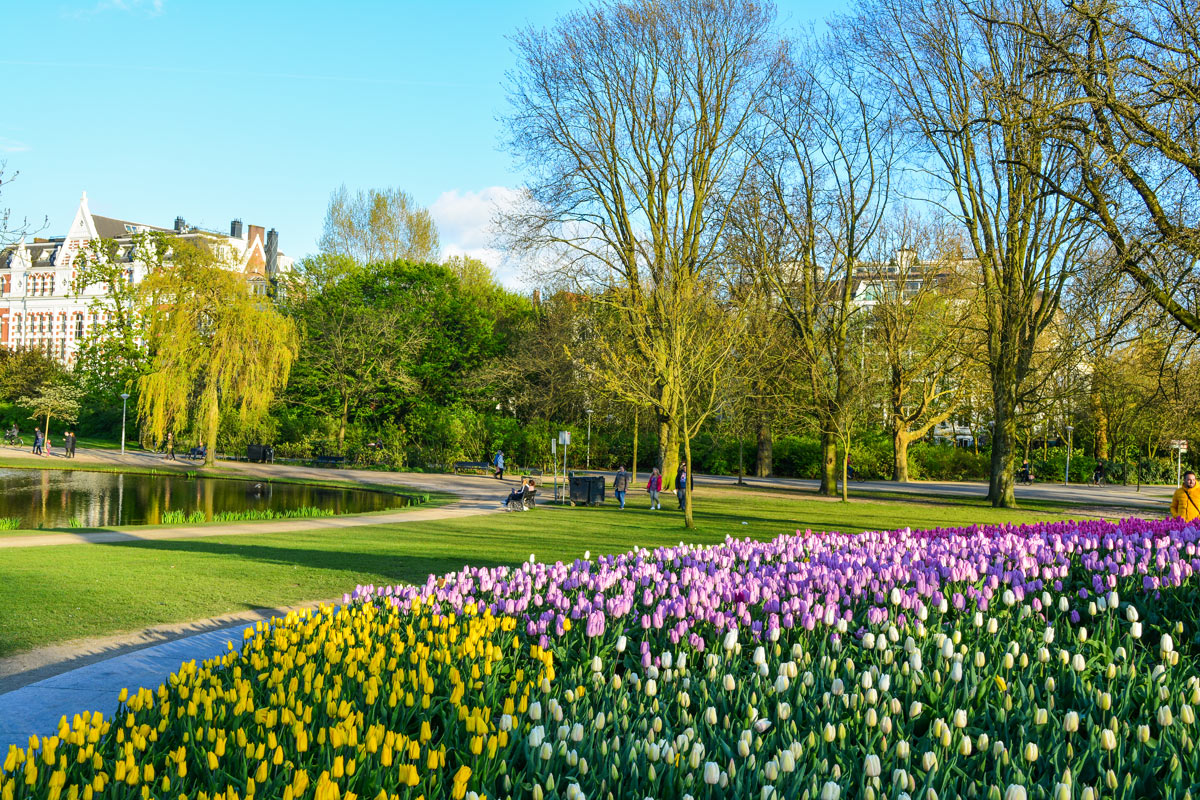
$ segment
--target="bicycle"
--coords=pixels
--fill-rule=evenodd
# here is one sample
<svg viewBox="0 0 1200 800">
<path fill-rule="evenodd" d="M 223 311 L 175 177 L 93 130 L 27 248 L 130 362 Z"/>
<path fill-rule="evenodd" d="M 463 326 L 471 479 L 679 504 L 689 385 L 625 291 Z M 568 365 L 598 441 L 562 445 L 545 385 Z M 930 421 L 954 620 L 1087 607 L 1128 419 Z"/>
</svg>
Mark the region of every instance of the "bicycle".
<svg viewBox="0 0 1200 800">
<path fill-rule="evenodd" d="M 1016 485 L 1025 486 L 1032 486 L 1034 483 L 1034 477 L 1028 474 L 1024 475 L 1018 474 L 1015 481 Z"/>
<path fill-rule="evenodd" d="M 1104 475 L 1093 474 L 1093 476 L 1087 481 L 1087 485 L 1091 487 L 1100 487 L 1106 485 L 1107 481 Z"/>
<path fill-rule="evenodd" d="M 11 446 L 17 446 L 19 447 L 24 446 L 23 438 L 10 432 L 5 432 L 5 444 Z"/>
</svg>

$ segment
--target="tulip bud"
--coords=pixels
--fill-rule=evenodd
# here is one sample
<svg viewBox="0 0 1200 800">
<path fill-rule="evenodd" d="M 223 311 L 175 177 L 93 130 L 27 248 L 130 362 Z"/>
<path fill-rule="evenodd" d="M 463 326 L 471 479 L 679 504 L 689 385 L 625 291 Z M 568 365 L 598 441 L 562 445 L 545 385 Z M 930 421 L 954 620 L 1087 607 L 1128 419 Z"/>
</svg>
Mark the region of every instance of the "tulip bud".
<svg viewBox="0 0 1200 800">
<path fill-rule="evenodd" d="M 1160 726 L 1165 728 L 1171 726 L 1173 722 L 1173 717 L 1172 712 L 1169 706 L 1162 706 L 1158 709 L 1157 716 L 1157 720 Z"/>
<path fill-rule="evenodd" d="M 922 761 L 922 768 L 927 772 L 935 771 L 937 767 L 937 762 L 936 755 L 931 751 L 927 751 L 923 754 Z"/>
<path fill-rule="evenodd" d="M 703 776 L 704 782 L 709 785 L 714 785 L 718 783 L 720 778 L 720 769 L 716 762 L 705 762 Z"/>
<path fill-rule="evenodd" d="M 1163 634 L 1160 641 L 1160 652 L 1165 655 L 1174 651 L 1174 647 L 1173 640 L 1170 634 Z"/>
<path fill-rule="evenodd" d="M 1150 738 L 1150 729 L 1148 725 L 1139 725 L 1137 729 L 1137 739 L 1143 744 L 1148 742 Z"/>
<path fill-rule="evenodd" d="M 1025 745 L 1023 753 L 1025 760 L 1032 763 L 1038 760 L 1039 752 L 1036 743 L 1030 742 Z"/>
<path fill-rule="evenodd" d="M 1142 626 L 1141 622 L 1133 622 L 1131 625 L 1130 634 L 1133 638 L 1138 639 L 1142 636 Z"/>
</svg>

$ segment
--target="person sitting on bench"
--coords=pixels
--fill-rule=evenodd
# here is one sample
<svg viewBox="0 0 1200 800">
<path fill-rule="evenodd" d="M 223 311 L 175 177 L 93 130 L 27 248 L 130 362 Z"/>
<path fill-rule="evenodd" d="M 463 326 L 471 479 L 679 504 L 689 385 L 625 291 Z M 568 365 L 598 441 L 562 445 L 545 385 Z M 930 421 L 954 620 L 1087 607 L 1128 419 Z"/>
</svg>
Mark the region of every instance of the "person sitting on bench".
<svg viewBox="0 0 1200 800">
<path fill-rule="evenodd" d="M 523 481 L 520 487 L 511 491 L 507 497 L 501 503 L 501 507 L 507 507 L 510 503 L 516 502 L 523 505 L 525 496 L 527 492 L 536 488 L 536 482 L 531 478 Z"/>
</svg>

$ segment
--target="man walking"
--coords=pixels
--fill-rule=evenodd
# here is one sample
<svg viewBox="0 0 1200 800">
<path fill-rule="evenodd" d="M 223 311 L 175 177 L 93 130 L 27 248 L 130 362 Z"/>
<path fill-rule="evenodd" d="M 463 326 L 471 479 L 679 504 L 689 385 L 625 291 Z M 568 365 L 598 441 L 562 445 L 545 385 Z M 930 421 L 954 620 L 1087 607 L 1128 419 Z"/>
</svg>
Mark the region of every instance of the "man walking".
<svg viewBox="0 0 1200 800">
<path fill-rule="evenodd" d="M 614 493 L 619 503 L 619 508 L 623 510 L 625 506 L 626 493 L 629 481 L 629 476 L 622 464 L 619 468 L 614 478 L 613 487 Z"/>
<path fill-rule="evenodd" d="M 167 449 L 165 460 L 176 460 L 174 450 L 174 441 L 172 432 L 168 432 L 166 442 L 166 451 Z"/>
<path fill-rule="evenodd" d="M 64 442 L 65 454 L 67 458 L 75 458 L 76 437 L 74 433 L 70 431 L 66 431 L 64 438 Z"/>
<path fill-rule="evenodd" d="M 39 455 L 43 455 L 43 444 L 44 440 L 40 428 L 35 428 L 33 442 L 33 447 L 32 454 Z"/>
<path fill-rule="evenodd" d="M 1195 521 L 1200 515 L 1200 488 L 1198 488 L 1196 474 L 1189 470 L 1183 474 L 1183 485 L 1174 492 L 1169 515 L 1187 522 Z"/>
<path fill-rule="evenodd" d="M 494 477 L 503 480 L 503 475 L 505 467 L 505 462 L 503 450 L 498 450 L 493 459 L 494 472 L 493 473 Z"/>
</svg>

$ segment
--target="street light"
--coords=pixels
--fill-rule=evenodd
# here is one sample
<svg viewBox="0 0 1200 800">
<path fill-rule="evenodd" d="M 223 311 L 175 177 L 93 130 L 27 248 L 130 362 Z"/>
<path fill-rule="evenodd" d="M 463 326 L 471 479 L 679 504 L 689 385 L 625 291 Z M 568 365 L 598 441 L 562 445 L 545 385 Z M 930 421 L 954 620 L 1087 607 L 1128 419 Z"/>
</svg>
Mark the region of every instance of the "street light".
<svg viewBox="0 0 1200 800">
<path fill-rule="evenodd" d="M 1069 485 L 1069 468 L 1072 449 L 1073 434 L 1073 426 L 1065 426 L 1068 434 L 1068 449 L 1064 479 L 1064 486 Z"/>
<path fill-rule="evenodd" d="M 587 446 L 586 465 L 586 469 L 590 470 L 590 438 L 591 422 L 593 411 L 592 409 L 586 409 L 588 429 L 587 430 Z"/>
<path fill-rule="evenodd" d="M 130 395 L 127 393 L 122 393 L 120 396 L 123 402 L 122 419 L 121 448 L 121 455 L 125 454 L 126 422 L 126 412 L 127 400 Z"/>
</svg>

